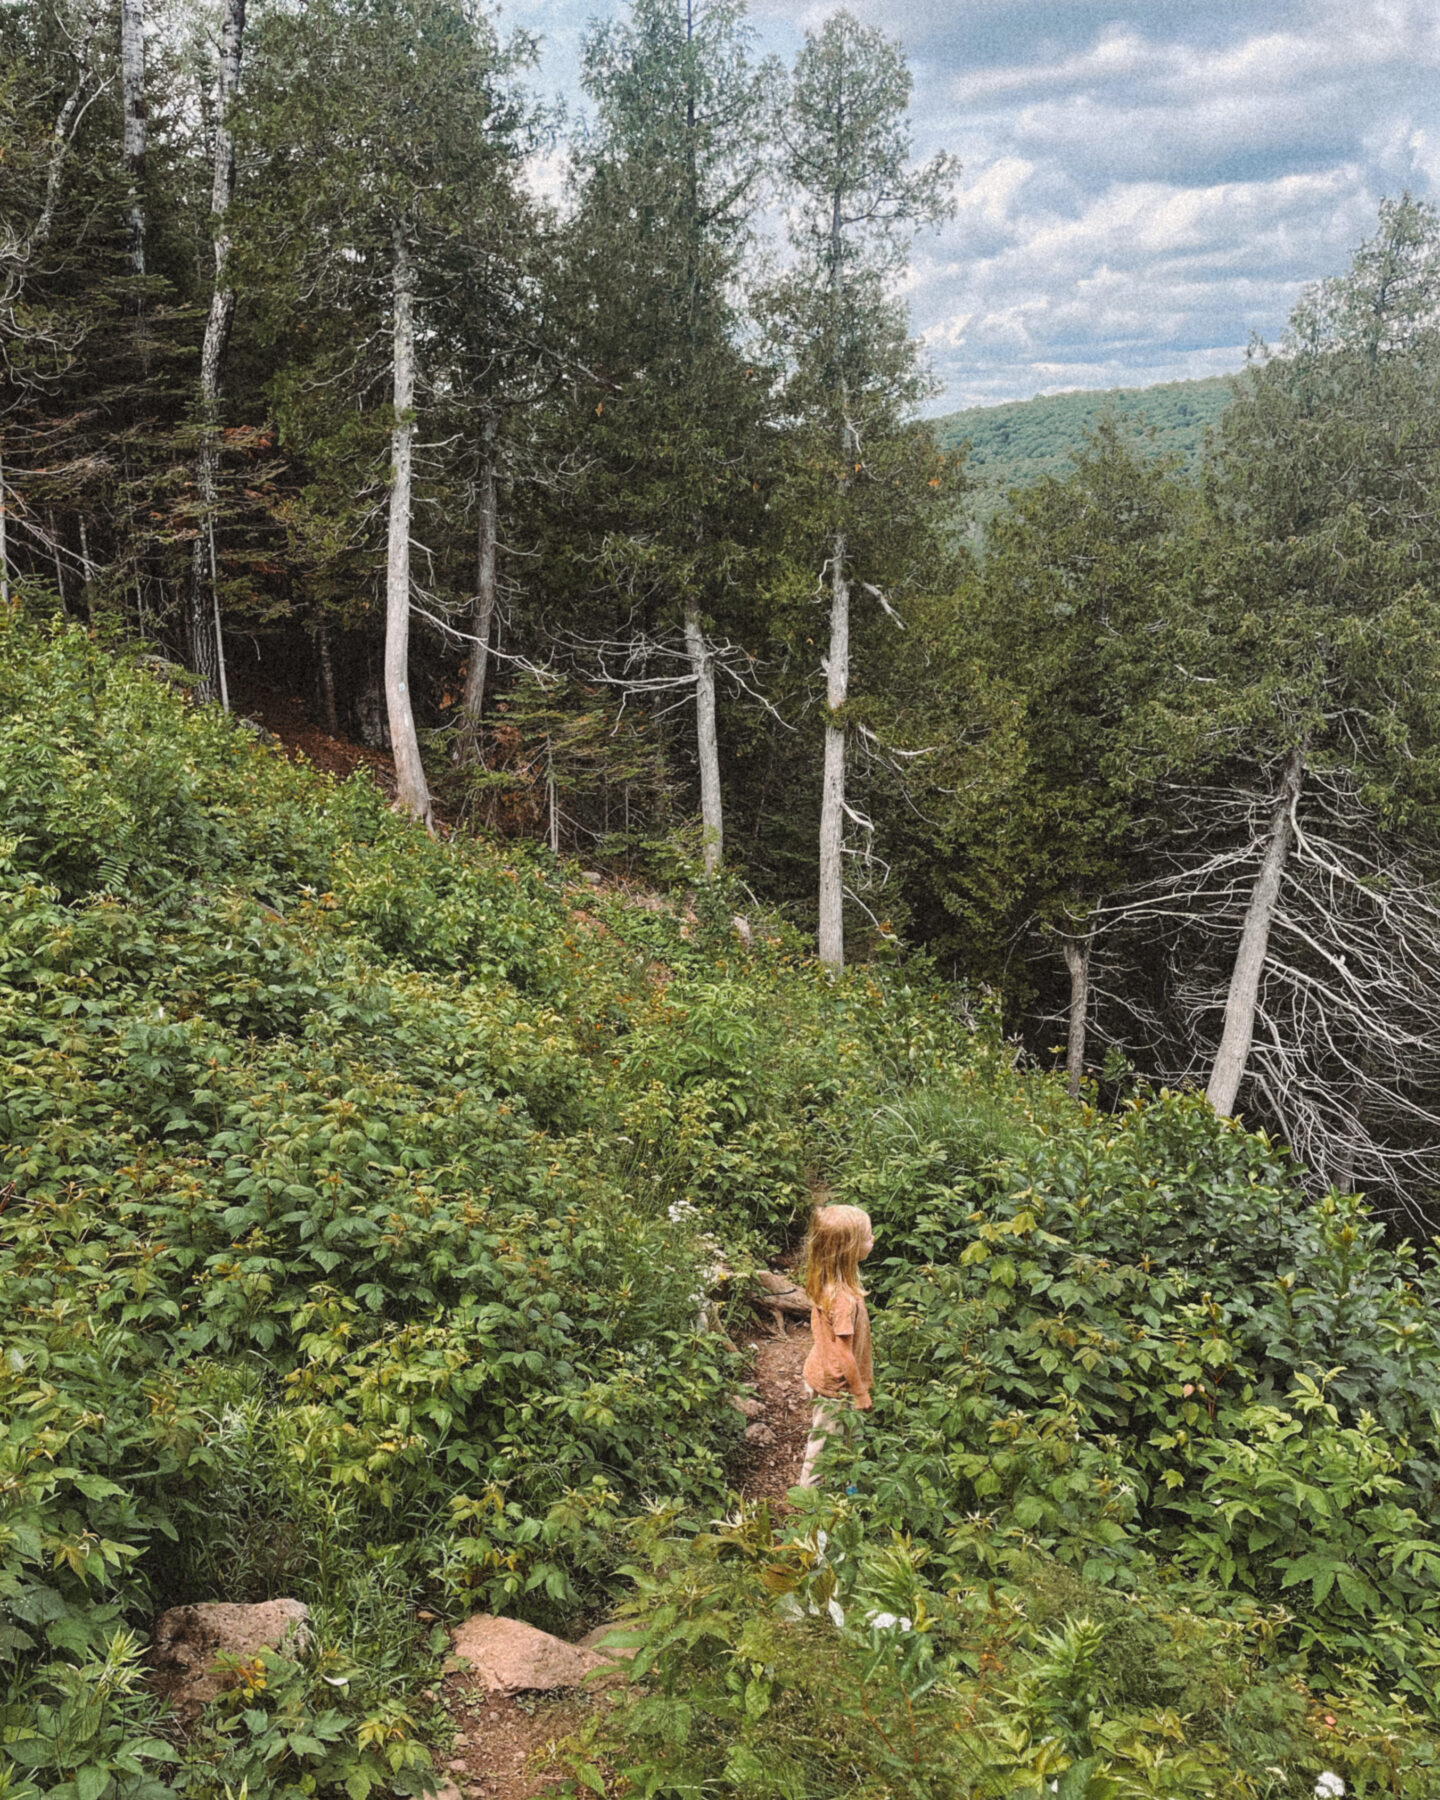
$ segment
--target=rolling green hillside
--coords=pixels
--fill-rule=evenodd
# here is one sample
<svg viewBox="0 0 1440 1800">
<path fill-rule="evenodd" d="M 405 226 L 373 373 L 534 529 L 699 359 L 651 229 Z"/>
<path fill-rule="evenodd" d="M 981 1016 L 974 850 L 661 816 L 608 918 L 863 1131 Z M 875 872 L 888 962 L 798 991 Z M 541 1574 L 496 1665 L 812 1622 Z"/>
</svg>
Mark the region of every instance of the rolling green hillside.
<svg viewBox="0 0 1440 1800">
<path fill-rule="evenodd" d="M 1229 377 L 1215 377 L 1142 388 L 1071 392 L 1002 405 L 974 407 L 941 417 L 933 423 L 943 448 L 950 449 L 970 442 L 969 467 L 983 488 L 998 492 L 1048 474 L 1064 475 L 1072 452 L 1082 449 L 1088 434 L 1110 410 L 1134 422 L 1135 435 L 1148 435 L 1157 453 L 1177 455 L 1188 470 L 1198 465 L 1207 431 L 1216 422 L 1232 395 Z"/>
<path fill-rule="evenodd" d="M 1440 1790 L 1439 1261 L 1387 1236 L 1356 1195 L 1308 1199 L 1285 1152 L 1186 1093 L 1135 1091 L 1113 1111 L 1019 1060 L 998 1019 L 905 958 L 829 975 L 785 925 L 758 912 L 743 943 L 724 884 L 630 894 L 514 842 L 426 835 L 362 775 L 341 785 L 296 765 L 79 627 L 3 610 L 0 638 L 0 1800 L 405 1800 L 434 1790 L 454 1729 L 435 1696 L 451 1625 L 480 1610 L 568 1631 L 619 1613 L 637 1657 L 561 1750 L 580 1793 L 776 1800 L 1305 1800 L 1319 1792 L 1429 1800 Z M 746 1270 L 790 1245 L 813 1194 L 864 1206 L 874 1221 L 875 1408 L 846 1414 L 813 1489 L 778 1508 L 732 1490 L 747 1361 L 715 1323 L 743 1324 Z M 311 1608 L 308 1647 L 258 1654 L 186 1733 L 147 1687 L 145 1649 L 162 1607 L 288 1596 Z"/>
</svg>

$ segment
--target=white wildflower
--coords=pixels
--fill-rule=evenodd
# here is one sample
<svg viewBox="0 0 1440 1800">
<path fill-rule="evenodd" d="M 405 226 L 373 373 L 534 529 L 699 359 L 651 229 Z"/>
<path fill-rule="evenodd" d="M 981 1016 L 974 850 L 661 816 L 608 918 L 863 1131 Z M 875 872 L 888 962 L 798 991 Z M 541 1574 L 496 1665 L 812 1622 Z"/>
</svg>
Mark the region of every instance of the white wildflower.
<svg viewBox="0 0 1440 1800">
<path fill-rule="evenodd" d="M 867 1623 L 876 1630 L 889 1630 L 897 1628 L 902 1631 L 912 1630 L 912 1620 L 907 1616 L 898 1616 L 886 1610 L 867 1615 Z"/>
<path fill-rule="evenodd" d="M 1319 1777 L 1313 1790 L 1317 1800 L 1342 1800 L 1346 1792 L 1345 1783 L 1339 1775 L 1326 1770 Z"/>
</svg>

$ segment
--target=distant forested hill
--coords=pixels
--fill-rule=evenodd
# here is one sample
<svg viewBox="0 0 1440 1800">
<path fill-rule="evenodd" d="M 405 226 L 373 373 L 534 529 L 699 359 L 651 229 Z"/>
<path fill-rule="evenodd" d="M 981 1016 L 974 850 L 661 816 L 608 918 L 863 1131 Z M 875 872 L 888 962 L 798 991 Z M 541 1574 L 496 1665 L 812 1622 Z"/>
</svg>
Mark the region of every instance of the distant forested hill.
<svg viewBox="0 0 1440 1800">
<path fill-rule="evenodd" d="M 942 447 L 948 450 L 970 441 L 969 469 L 985 488 L 998 492 L 1051 473 L 1063 476 L 1070 469 L 1070 453 L 1080 449 L 1101 418 L 1111 411 L 1132 422 L 1136 438 L 1147 437 L 1157 453 L 1178 455 L 1187 470 L 1198 464 L 1207 430 L 1218 418 L 1232 395 L 1229 377 L 1215 377 L 1143 388 L 1072 392 L 1001 405 L 974 407 L 937 419 L 935 425 Z"/>
</svg>

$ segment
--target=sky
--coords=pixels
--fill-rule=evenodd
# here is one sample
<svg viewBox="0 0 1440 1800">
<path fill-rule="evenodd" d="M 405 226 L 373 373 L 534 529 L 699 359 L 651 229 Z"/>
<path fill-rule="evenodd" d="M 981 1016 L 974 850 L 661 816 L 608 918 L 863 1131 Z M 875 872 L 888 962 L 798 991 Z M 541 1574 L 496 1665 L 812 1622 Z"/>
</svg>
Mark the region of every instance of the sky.
<svg viewBox="0 0 1440 1800">
<path fill-rule="evenodd" d="M 1253 335 L 1274 342 L 1306 284 L 1346 268 L 1353 248 L 1373 232 L 1380 201 L 1405 191 L 1430 199 L 1440 190 L 1440 7 L 1432 0 L 1129 0 L 850 0 L 849 11 L 903 44 L 915 81 L 910 120 L 918 158 L 946 148 L 963 161 L 954 220 L 916 240 L 906 283 L 915 332 L 925 340 L 941 390 L 926 410 L 938 412 L 1068 390 L 1136 386 L 1238 370 Z M 503 17 L 542 35 L 539 85 L 583 110 L 577 75 L 586 20 L 618 9 L 614 0 L 512 0 Z M 759 49 L 791 61 L 805 34 L 837 7 L 795 0 L 750 0 Z"/>
</svg>

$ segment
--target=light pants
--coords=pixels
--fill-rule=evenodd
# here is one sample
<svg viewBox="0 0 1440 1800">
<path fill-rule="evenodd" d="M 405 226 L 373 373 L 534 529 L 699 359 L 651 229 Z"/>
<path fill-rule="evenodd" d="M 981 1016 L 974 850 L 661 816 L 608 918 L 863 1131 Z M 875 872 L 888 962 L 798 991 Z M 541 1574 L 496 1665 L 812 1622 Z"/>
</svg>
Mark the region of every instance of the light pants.
<svg viewBox="0 0 1440 1800">
<path fill-rule="evenodd" d="M 840 1411 L 849 1403 L 845 1396 L 821 1396 L 806 1383 L 806 1389 L 812 1401 L 812 1416 L 810 1434 L 807 1440 L 797 1486 L 809 1488 L 817 1484 L 816 1467 L 819 1456 L 830 1436 L 837 1428 Z"/>
</svg>

